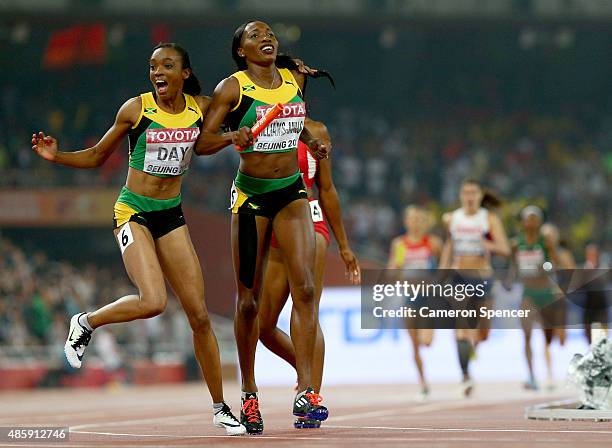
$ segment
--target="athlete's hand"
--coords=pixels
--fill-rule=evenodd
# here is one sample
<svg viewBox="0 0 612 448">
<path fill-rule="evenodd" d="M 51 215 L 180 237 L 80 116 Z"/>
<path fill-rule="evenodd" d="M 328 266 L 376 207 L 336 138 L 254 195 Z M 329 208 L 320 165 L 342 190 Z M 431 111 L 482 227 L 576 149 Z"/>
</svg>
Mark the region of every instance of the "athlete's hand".
<svg viewBox="0 0 612 448">
<path fill-rule="evenodd" d="M 331 151 L 331 145 L 322 140 L 318 139 L 312 139 L 309 143 L 309 148 L 312 154 L 318 159 L 327 159 Z"/>
<path fill-rule="evenodd" d="M 314 76 L 318 71 L 317 69 L 314 69 L 306 65 L 303 60 L 302 60 L 298 58 L 292 58 L 293 62 L 297 65 L 297 71 L 302 74 Z"/>
<path fill-rule="evenodd" d="M 356 285 L 361 283 L 361 272 L 359 264 L 357 259 L 355 255 L 350 248 L 340 249 L 340 255 L 345 265 L 346 269 L 346 274 L 352 284 Z"/>
<path fill-rule="evenodd" d="M 495 252 L 496 246 L 494 242 L 488 239 L 483 237 L 483 246 L 485 250 L 488 254 L 491 254 Z"/>
<path fill-rule="evenodd" d="M 56 139 L 50 136 L 45 136 L 41 130 L 38 135 L 33 133 L 31 142 L 33 151 L 46 160 L 54 162 L 58 151 L 58 144 Z"/>
<path fill-rule="evenodd" d="M 247 148 L 251 146 L 254 141 L 254 137 L 250 127 L 243 127 L 238 130 L 232 133 L 232 142 L 236 147 L 239 151 Z"/>
</svg>

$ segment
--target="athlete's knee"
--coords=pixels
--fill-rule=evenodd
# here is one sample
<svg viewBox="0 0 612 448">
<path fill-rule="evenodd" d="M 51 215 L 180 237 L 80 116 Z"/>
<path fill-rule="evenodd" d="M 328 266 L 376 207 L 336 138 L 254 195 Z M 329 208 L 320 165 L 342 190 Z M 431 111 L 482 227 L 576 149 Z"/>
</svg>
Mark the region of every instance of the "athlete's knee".
<svg viewBox="0 0 612 448">
<path fill-rule="evenodd" d="M 258 306 L 253 294 L 251 292 L 243 294 L 239 294 L 237 306 L 237 312 L 243 317 L 249 319 L 255 319 L 258 314 Z"/>
<path fill-rule="evenodd" d="M 212 325 L 210 319 L 208 315 L 204 310 L 189 316 L 189 322 L 193 333 L 198 334 L 204 334 L 209 333 L 212 329 Z"/>
<path fill-rule="evenodd" d="M 296 301 L 311 304 L 309 303 L 314 303 L 316 289 L 313 282 L 307 280 L 295 286 L 292 292 L 292 297 L 294 301 Z"/>
<path fill-rule="evenodd" d="M 167 301 L 165 294 L 155 293 L 141 293 L 139 303 L 142 316 L 147 318 L 154 317 L 158 315 L 163 313 L 166 307 Z"/>
</svg>

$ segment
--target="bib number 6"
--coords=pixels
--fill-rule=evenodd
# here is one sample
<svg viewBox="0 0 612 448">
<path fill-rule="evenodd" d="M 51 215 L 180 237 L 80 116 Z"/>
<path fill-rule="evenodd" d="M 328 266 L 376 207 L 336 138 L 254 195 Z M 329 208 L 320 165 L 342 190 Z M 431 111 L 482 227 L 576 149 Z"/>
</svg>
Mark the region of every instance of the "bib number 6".
<svg viewBox="0 0 612 448">
<path fill-rule="evenodd" d="M 127 221 L 120 229 L 117 235 L 118 242 L 122 255 L 127 248 L 134 242 L 134 238 L 130 227 Z"/>
</svg>

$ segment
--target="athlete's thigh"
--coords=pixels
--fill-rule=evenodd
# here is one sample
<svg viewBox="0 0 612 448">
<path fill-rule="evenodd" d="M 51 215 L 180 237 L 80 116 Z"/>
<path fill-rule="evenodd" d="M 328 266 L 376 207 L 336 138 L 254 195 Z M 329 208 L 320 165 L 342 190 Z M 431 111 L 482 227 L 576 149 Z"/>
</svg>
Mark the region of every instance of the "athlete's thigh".
<svg viewBox="0 0 612 448">
<path fill-rule="evenodd" d="M 162 270 L 155 249 L 155 243 L 148 229 L 141 225 L 134 222 L 128 222 L 119 228 L 114 230 L 114 234 L 117 241 L 122 252 L 122 256 L 127 273 L 132 282 L 139 290 L 142 296 L 147 297 L 149 292 L 153 292 L 157 293 L 162 290 L 165 296 L 165 285 Z"/>
<path fill-rule="evenodd" d="M 183 225 L 156 240 L 156 249 L 164 275 L 177 295 L 183 306 L 188 311 L 205 310 L 204 295 L 204 283 L 200 263 L 190 237 L 187 226 Z"/>
<path fill-rule="evenodd" d="M 253 290 L 257 300 L 262 280 L 262 274 L 269 248 L 271 227 L 269 218 L 248 214 L 232 214 L 231 226 L 232 256 L 235 273 L 236 282 L 239 293 L 245 290 Z"/>
<path fill-rule="evenodd" d="M 287 267 L 290 283 L 303 284 L 314 281 L 313 276 L 314 272 L 315 246 L 314 229 L 311 218 L 308 203 L 304 198 L 292 202 L 283 208 L 276 216 L 273 221 L 273 228 Z"/>
<path fill-rule="evenodd" d="M 263 279 L 259 303 L 259 313 L 260 325 L 265 328 L 276 326 L 279 315 L 288 298 L 289 292 L 289 287 L 285 264 L 279 248 L 270 247 L 264 270 Z"/>
</svg>

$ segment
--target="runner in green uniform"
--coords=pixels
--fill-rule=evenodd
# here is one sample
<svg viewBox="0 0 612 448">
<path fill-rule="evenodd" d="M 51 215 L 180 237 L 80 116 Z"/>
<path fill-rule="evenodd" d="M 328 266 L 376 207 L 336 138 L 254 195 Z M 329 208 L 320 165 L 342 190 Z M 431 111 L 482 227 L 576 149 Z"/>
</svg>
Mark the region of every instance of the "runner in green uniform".
<svg viewBox="0 0 612 448">
<path fill-rule="evenodd" d="M 317 158 L 327 157 L 328 147 L 324 142 L 313 137 L 304 127 L 306 108 L 303 98 L 305 76 L 297 71 L 297 67 L 283 67 L 277 63 L 278 42 L 271 28 L 261 21 L 245 22 L 234 32 L 232 56 L 240 70 L 218 84 L 195 150 L 197 154 L 212 154 L 231 144 L 244 149 L 240 153 L 240 166 L 231 191 L 232 231 L 232 248 L 238 295 L 235 329 L 242 379 L 243 402 L 241 420 L 250 434 L 260 434 L 263 428 L 254 373 L 255 351 L 259 335 L 258 322 L 258 304 L 264 261 L 268 252 L 272 228 L 285 259 L 295 315 L 291 328 L 291 337 L 295 348 L 299 390 L 294 402 L 293 415 L 322 421 L 327 418 L 327 409 L 319 404 L 321 398 L 314 390 L 312 363 L 318 323 L 314 283 L 315 239 L 306 190 L 299 171 L 297 155 L 298 140 L 303 140 Z M 283 112 L 254 140 L 250 129 L 260 116 L 276 103 L 283 103 Z M 220 126 L 225 123 L 230 132 L 219 134 Z"/>
<path fill-rule="evenodd" d="M 203 118 L 210 104 L 210 98 L 199 96 L 200 85 L 192 70 L 188 53 L 177 44 L 160 44 L 154 50 L 149 62 L 149 75 L 154 91 L 131 98 L 122 105 L 112 126 L 96 145 L 79 151 L 59 151 L 57 141 L 41 132 L 32 136 L 32 149 L 46 160 L 75 168 L 93 168 L 102 165 L 125 137 L 129 137 L 130 156 L 127 180 L 114 207 L 114 232 L 121 250 L 127 273 L 138 290 L 138 294 L 128 295 L 92 312 L 72 316 L 65 353 L 72 367 L 79 368 L 94 329 L 104 325 L 154 317 L 164 311 L 167 301 L 166 278 L 182 304 L 192 329 L 195 353 L 213 400 L 214 425 L 225 428 L 228 435 L 243 434 L 247 431 L 231 413 L 230 408 L 224 403 L 221 366 L 217 341 L 212 329 L 204 299 L 204 282 L 199 261 L 191 241 L 181 208 L 181 191 L 182 176 L 187 170 Z"/>
<path fill-rule="evenodd" d="M 533 367 L 533 358 L 531 344 L 531 338 L 534 320 L 539 321 L 545 336 L 545 357 L 549 384 L 552 384 L 552 365 L 550 347 L 554 332 L 549 319 L 554 317 L 550 314 L 553 309 L 556 298 L 549 274 L 553 267 L 553 262 L 556 256 L 554 243 L 542 234 L 541 229 L 543 214 L 539 207 L 531 205 L 524 208 L 521 213 L 522 229 L 518 236 L 511 241 L 514 266 L 523 286 L 523 297 L 522 308 L 530 310 L 529 317 L 521 320 L 525 337 L 525 353 L 529 374 L 529 378 L 524 387 L 530 390 L 538 390 Z"/>
</svg>

